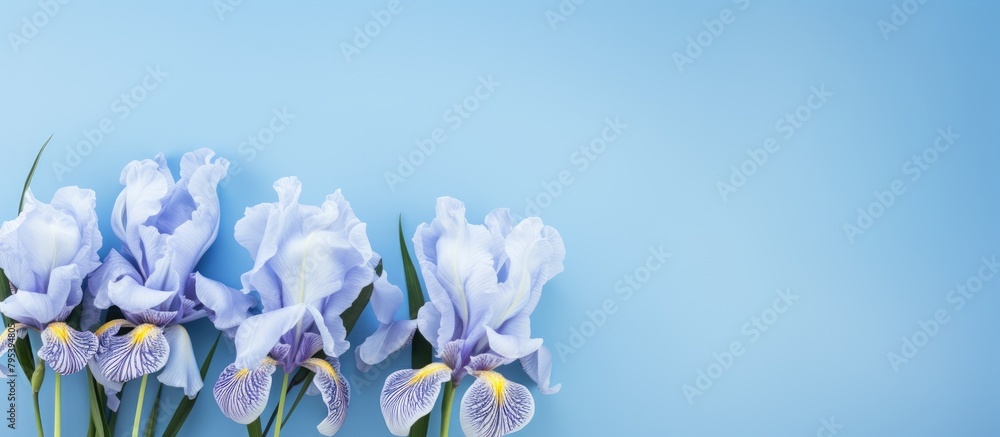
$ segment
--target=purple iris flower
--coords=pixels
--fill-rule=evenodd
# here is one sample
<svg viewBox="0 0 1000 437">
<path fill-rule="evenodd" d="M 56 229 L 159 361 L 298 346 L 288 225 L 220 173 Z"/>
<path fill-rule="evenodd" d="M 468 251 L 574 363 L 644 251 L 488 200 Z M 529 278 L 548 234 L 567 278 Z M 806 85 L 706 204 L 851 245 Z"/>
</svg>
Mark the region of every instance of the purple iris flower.
<svg viewBox="0 0 1000 437">
<path fill-rule="evenodd" d="M 29 190 L 26 194 L 23 210 L 16 219 L 4 223 L 0 229 L 0 265 L 10 280 L 14 293 L 0 304 L 0 312 L 17 322 L 14 327 L 18 337 L 23 337 L 27 328 L 40 331 L 43 344 L 37 353 L 52 370 L 64 376 L 81 370 L 98 349 L 98 340 L 92 332 L 78 331 L 65 324 L 66 319 L 83 298 L 82 280 L 101 264 L 97 253 L 102 244 L 95 211 L 95 195 L 93 191 L 74 187 L 58 189 L 49 205 L 36 200 Z M 0 353 L 6 352 L 9 343 L 5 340 Z"/>
<path fill-rule="evenodd" d="M 245 216 L 236 224 L 235 238 L 254 258 L 253 268 L 242 276 L 243 292 L 258 291 L 264 311 L 242 322 L 235 336 L 236 360 L 223 371 L 214 388 L 214 395 L 221 410 L 228 418 L 243 424 L 251 423 L 261 414 L 268 400 L 273 373 L 280 364 L 285 374 L 285 380 L 301 366 L 315 372 L 312 389 L 320 393 L 328 409 L 328 416 L 316 427 L 321 434 L 334 435 L 345 421 L 350 396 L 348 383 L 341 373 L 338 357 L 349 349 L 341 314 L 352 305 L 364 287 L 374 282 L 379 289 L 388 284 L 376 276 L 375 269 L 381 258 L 371 248 L 366 232 L 366 225 L 359 220 L 339 190 L 326 198 L 322 206 L 298 204 L 302 186 L 296 178 L 281 178 L 273 184 L 279 202 L 260 204 L 246 210 Z M 326 359 L 312 357 L 320 351 L 325 353 Z"/>
<path fill-rule="evenodd" d="M 220 215 L 217 185 L 227 172 L 229 162 L 222 158 L 214 159 L 215 153 L 209 149 L 201 149 L 183 155 L 180 165 L 180 178 L 176 182 L 161 153 L 152 160 L 133 161 L 123 169 L 120 180 L 125 187 L 117 199 L 112 213 L 112 229 L 122 243 L 121 252 L 112 249 L 100 267 L 89 280 L 95 308 L 105 309 L 115 305 L 123 312 L 124 319 L 110 321 L 95 331 L 100 344 L 91 366 L 95 377 L 109 394 L 109 405 L 116 409 L 119 400 L 114 396 L 124 382 L 162 370 L 157 379 L 165 385 L 182 388 L 187 396 L 193 398 L 203 386 L 190 337 L 182 324 L 208 316 L 219 330 L 232 332 L 248 315 L 248 310 L 256 305 L 255 299 L 195 272 L 195 267 L 216 238 Z M 133 328 L 127 334 L 119 335 L 121 328 Z"/>
<path fill-rule="evenodd" d="M 529 422 L 534 412 L 534 401 L 527 387 L 507 380 L 495 369 L 519 359 L 526 373 L 539 385 L 541 393 L 556 393 L 560 386 L 550 387 L 552 356 L 541 340 L 530 337 L 530 316 L 539 301 L 543 285 L 552 277 L 562 271 L 565 249 L 559 233 L 536 217 L 526 219 L 515 225 L 508 209 L 496 209 L 485 218 L 485 225 L 468 224 L 464 205 L 455 198 L 438 198 L 435 220 L 419 226 L 413 239 L 415 251 L 430 299 L 419 311 L 416 325 L 443 361 L 418 369 L 397 371 L 387 378 L 380 399 L 383 416 L 393 435 L 404 436 L 418 419 L 432 410 L 444 381 L 458 385 L 469 373 L 477 379 L 462 398 L 460 410 L 461 425 L 466 435 L 478 437 L 498 437 L 517 431 Z M 362 366 L 375 364 L 403 345 L 413 333 L 409 325 L 402 321 L 385 325 L 357 349 Z"/>
</svg>

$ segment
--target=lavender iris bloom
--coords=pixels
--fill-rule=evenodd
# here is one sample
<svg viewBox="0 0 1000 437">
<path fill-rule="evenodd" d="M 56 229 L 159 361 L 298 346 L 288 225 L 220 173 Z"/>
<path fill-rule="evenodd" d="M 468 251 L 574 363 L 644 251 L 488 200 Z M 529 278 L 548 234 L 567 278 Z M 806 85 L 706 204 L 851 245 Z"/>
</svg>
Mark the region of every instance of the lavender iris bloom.
<svg viewBox="0 0 1000 437">
<path fill-rule="evenodd" d="M 263 305 L 263 313 L 246 319 L 235 335 L 236 359 L 222 373 L 214 388 L 214 395 L 221 410 L 229 418 L 244 425 L 252 422 L 261 414 L 268 400 L 273 372 L 279 364 L 287 376 L 302 366 L 314 372 L 313 389 L 321 393 L 329 414 L 316 428 L 323 435 L 334 435 L 345 421 L 350 395 L 347 380 L 341 375 L 338 357 L 349 348 L 341 315 L 359 295 L 363 287 L 375 282 L 379 288 L 388 284 L 374 275 L 380 257 L 373 252 L 366 234 L 366 225 L 359 220 L 339 190 L 326 198 L 321 207 L 298 204 L 301 186 L 296 178 L 283 178 L 274 183 L 279 202 L 260 204 L 246 210 L 245 216 L 236 225 L 235 234 L 237 241 L 246 248 L 254 259 L 254 267 L 242 276 L 244 292 L 258 291 Z M 326 359 L 313 358 L 322 349 Z"/>
<path fill-rule="evenodd" d="M 67 187 L 57 190 L 50 205 L 37 201 L 30 191 L 26 194 L 24 208 L 16 219 L 4 223 L 0 229 L 0 265 L 10 280 L 14 293 L 0 304 L 0 312 L 17 321 L 14 328 L 18 337 L 23 337 L 27 327 L 41 332 L 42 346 L 37 353 L 53 371 L 63 375 L 74 373 L 84 367 L 97 350 L 98 341 L 94 334 L 86 331 L 80 332 L 68 326 L 65 321 L 75 307 L 82 302 L 82 280 L 101 264 L 97 253 L 103 242 L 97 224 L 94 192 L 76 187 Z M 6 352 L 8 342 L 4 341 L 0 353 Z"/>
<path fill-rule="evenodd" d="M 213 160 L 215 153 L 207 148 L 184 154 L 180 167 L 180 180 L 175 181 L 161 154 L 151 160 L 133 161 L 122 170 L 121 183 L 125 186 L 113 207 L 112 229 L 122 243 L 122 252 L 112 250 L 89 281 L 95 307 L 104 309 L 117 305 L 125 319 L 111 321 L 95 331 L 101 344 L 91 365 L 95 376 L 109 394 L 109 405 L 116 410 L 118 401 L 114 395 L 124 382 L 162 370 L 157 379 L 165 385 L 182 388 L 187 396 L 193 398 L 203 385 L 189 335 L 181 324 L 208 316 L 221 331 L 234 330 L 248 315 L 248 310 L 257 304 L 253 298 L 194 272 L 195 267 L 217 236 L 220 210 L 217 185 L 226 174 L 229 162 L 222 158 Z M 134 328 L 126 334 L 118 335 L 120 330 L 129 327 Z"/>
<path fill-rule="evenodd" d="M 495 369 L 517 360 L 545 394 L 556 393 L 560 386 L 550 387 L 552 356 L 541 340 L 530 338 L 530 315 L 538 303 L 543 285 L 562 270 L 565 250 L 560 234 L 552 227 L 544 226 L 540 218 L 528 218 L 515 225 L 508 209 L 498 209 L 487 215 L 484 226 L 467 223 L 464 205 L 454 198 L 438 198 L 435 220 L 418 226 L 413 243 L 430 299 L 419 311 L 416 323 L 421 333 L 436 350 L 443 362 L 430 364 L 422 369 L 397 371 L 387 378 L 381 396 L 381 408 L 388 427 L 394 435 L 405 436 L 414 422 L 432 410 L 444 381 L 458 385 L 469 373 L 477 379 L 462 398 L 460 416 L 463 430 L 468 436 L 485 437 L 503 436 L 523 428 L 534 414 L 534 401 L 527 387 L 504 379 Z M 370 337 L 359 349 L 358 356 L 367 366 L 381 361 L 409 336 L 407 325 L 390 326 Z"/>
</svg>

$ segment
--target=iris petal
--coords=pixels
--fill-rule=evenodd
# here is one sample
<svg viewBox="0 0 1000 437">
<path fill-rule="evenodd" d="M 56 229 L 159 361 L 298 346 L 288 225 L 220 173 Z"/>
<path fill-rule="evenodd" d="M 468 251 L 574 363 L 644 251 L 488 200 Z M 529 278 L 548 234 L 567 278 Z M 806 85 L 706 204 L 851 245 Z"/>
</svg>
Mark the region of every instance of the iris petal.
<svg viewBox="0 0 1000 437">
<path fill-rule="evenodd" d="M 86 331 L 82 332 L 74 330 L 64 323 L 56 322 L 48 325 L 41 335 L 43 345 L 38 351 L 38 356 L 54 371 L 62 375 L 69 375 L 82 369 L 98 350 L 98 339 L 93 333 Z"/>
<path fill-rule="evenodd" d="M 193 399 L 204 385 L 200 374 L 200 370 L 195 356 L 191 340 L 185 328 L 179 324 L 164 329 L 164 335 L 170 347 L 170 355 L 162 371 L 158 376 L 158 380 L 165 385 L 182 388 L 186 396 Z"/>
<path fill-rule="evenodd" d="M 441 363 L 433 363 L 419 370 L 413 369 L 401 370 L 393 373 L 387 378 L 380 397 L 380 403 L 383 416 L 390 431 L 393 435 L 402 436 L 408 435 L 410 427 L 420 418 L 430 413 L 433 408 L 441 389 L 441 383 L 449 380 L 451 376 L 451 368 Z"/>
<path fill-rule="evenodd" d="M 367 367 L 382 362 L 392 353 L 402 348 L 412 340 L 416 329 L 416 320 L 399 320 L 388 324 L 382 325 L 356 349 L 357 362 L 362 371 L 367 371 Z"/>
<path fill-rule="evenodd" d="M 314 386 L 321 394 L 328 409 L 328 413 L 325 419 L 316 428 L 322 435 L 332 436 L 339 430 L 345 421 L 350 399 L 350 389 L 346 379 L 341 375 L 339 361 L 335 358 L 329 356 L 326 360 L 311 358 L 303 362 L 302 366 L 313 371 L 316 375 L 313 381 Z"/>
<path fill-rule="evenodd" d="M 487 327 L 486 330 L 490 349 L 503 356 L 512 359 L 518 359 L 528 355 L 536 351 L 541 347 L 543 340 L 517 336 L 513 335 L 507 335 L 498 333 L 491 328 Z"/>
<path fill-rule="evenodd" d="M 143 324 L 136 327 L 126 335 L 106 337 L 106 346 L 102 345 L 100 353 L 96 356 L 100 370 L 108 380 L 121 383 L 155 372 L 163 368 L 167 361 L 170 353 L 170 347 L 161 328 L 150 324 Z"/>
<path fill-rule="evenodd" d="M 254 421 L 264 411 L 268 398 L 273 374 L 276 368 L 274 360 L 266 359 L 254 369 L 241 368 L 234 363 L 226 367 L 215 384 L 213 391 L 216 400 L 225 416 L 241 424 L 248 424 Z"/>
<path fill-rule="evenodd" d="M 460 413 L 461 427 L 468 437 L 501 437 L 522 429 L 532 419 L 534 412 L 534 401 L 528 389 L 522 385 L 507 380 L 496 371 L 483 371 L 476 374 L 477 379 L 464 395 L 461 402 Z"/>
<path fill-rule="evenodd" d="M 522 367 L 527 375 L 538 384 L 540 391 L 544 394 L 556 394 L 560 389 L 562 384 L 551 385 L 552 355 L 550 351 L 547 347 L 543 346 L 535 352 L 520 359 Z"/>
</svg>

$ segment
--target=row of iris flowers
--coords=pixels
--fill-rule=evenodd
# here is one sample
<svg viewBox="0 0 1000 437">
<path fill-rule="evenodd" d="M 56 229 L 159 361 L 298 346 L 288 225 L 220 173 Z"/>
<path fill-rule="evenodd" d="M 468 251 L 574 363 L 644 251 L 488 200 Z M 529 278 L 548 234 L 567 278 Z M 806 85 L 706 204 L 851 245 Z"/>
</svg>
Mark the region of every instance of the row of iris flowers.
<svg viewBox="0 0 1000 437">
<path fill-rule="evenodd" d="M 387 376 L 379 400 L 386 427 L 394 435 L 426 436 L 428 418 L 443 393 L 441 435 L 448 436 L 454 392 L 468 376 L 474 380 L 461 399 L 459 411 L 462 430 L 466 436 L 491 437 L 508 435 L 525 427 L 534 415 L 534 400 L 528 388 L 503 377 L 497 369 L 517 361 L 543 394 L 557 393 L 559 386 L 550 384 L 552 356 L 541 340 L 530 336 L 530 317 L 538 303 L 544 283 L 563 270 L 565 250 L 560 234 L 535 216 L 515 223 L 508 209 L 492 210 L 481 225 L 467 222 L 464 204 L 448 196 L 437 199 L 435 219 L 418 226 L 411 242 L 429 300 L 425 298 L 399 226 L 409 299 L 387 279 L 380 255 L 372 249 L 365 226 L 338 189 L 319 206 L 300 204 L 301 182 L 290 176 L 273 183 L 278 201 L 250 206 L 235 226 L 234 237 L 254 261 L 251 269 L 240 276 L 240 290 L 198 273 L 199 262 L 219 234 L 220 212 L 218 185 L 227 175 L 228 161 L 206 148 L 183 155 L 176 181 L 163 155 L 126 164 L 119 179 L 123 187 L 111 213 L 111 229 L 121 243 L 100 260 L 101 239 L 94 191 L 73 186 L 58 189 L 48 204 L 35 199 L 26 181 L 19 215 L 0 228 L 0 266 L 3 270 L 0 309 L 13 335 L 0 349 L 12 347 L 33 387 L 38 435 L 43 436 L 37 397 L 47 367 L 55 376 L 55 437 L 61 437 L 60 377 L 86 369 L 90 377 L 91 420 L 88 435 L 112 437 L 121 393 L 127 382 L 142 379 L 131 434 L 138 437 L 148 376 L 155 374 L 161 385 L 183 390 L 184 398 L 162 436 L 176 436 L 204 384 L 207 368 L 220 339 L 235 342 L 235 359 L 215 380 L 212 393 L 223 416 L 247 426 L 249 436 L 260 436 L 272 427 L 277 437 L 304 393 L 320 394 L 328 414 L 316 427 L 320 435 L 335 435 L 346 421 L 351 392 L 338 359 L 351 348 L 346 336 L 369 301 L 380 326 L 354 351 L 358 370 L 365 371 L 413 342 L 413 367 Z M 215 344 L 199 365 L 186 324 L 207 317 L 219 332 Z M 281 367 L 281 397 L 264 431 L 260 422 L 271 392 L 272 376 Z M 289 410 L 285 399 L 295 384 L 303 385 L 298 398 Z M 32 351 L 27 331 L 38 331 L 42 345 Z M 406 299 L 412 317 L 398 320 L 395 316 Z M 154 435 L 155 420 L 150 418 L 144 435 Z"/>
</svg>

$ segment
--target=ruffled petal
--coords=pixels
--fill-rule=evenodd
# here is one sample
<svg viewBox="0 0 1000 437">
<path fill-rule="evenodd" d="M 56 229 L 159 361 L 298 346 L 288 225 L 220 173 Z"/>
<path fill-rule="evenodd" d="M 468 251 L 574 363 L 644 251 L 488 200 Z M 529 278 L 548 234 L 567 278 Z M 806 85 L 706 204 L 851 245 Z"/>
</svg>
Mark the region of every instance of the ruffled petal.
<svg viewBox="0 0 1000 437">
<path fill-rule="evenodd" d="M 200 369 L 194 353 L 192 342 L 185 328 L 179 324 L 167 327 L 163 330 L 166 340 L 170 347 L 170 355 L 162 371 L 158 376 L 159 381 L 167 386 L 182 388 L 187 397 L 193 399 L 204 385 L 200 374 Z"/>
<path fill-rule="evenodd" d="M 125 277 L 130 277 L 137 282 L 141 282 L 141 277 L 133 265 L 118 253 L 115 249 L 111 249 L 100 267 L 94 271 L 88 280 L 88 292 L 94 296 L 94 305 L 102 309 L 106 309 L 113 305 L 108 294 L 108 290 L 111 283 L 116 282 Z"/>
<path fill-rule="evenodd" d="M 371 297 L 371 304 L 377 319 L 380 323 L 387 324 L 392 322 L 396 313 L 403 302 L 404 298 L 402 291 L 399 287 L 388 282 L 386 270 L 383 270 L 382 275 L 377 278 L 373 283 L 373 293 Z"/>
<path fill-rule="evenodd" d="M 93 333 L 86 331 L 77 331 L 71 328 L 66 323 L 56 322 L 48 325 L 41 333 L 42 345 L 36 354 L 54 371 L 62 375 L 69 375 L 82 369 L 98 350 L 98 339 Z"/>
<path fill-rule="evenodd" d="M 226 330 L 236 327 L 249 317 L 249 310 L 257 305 L 257 301 L 251 296 L 229 287 L 217 281 L 205 277 L 198 273 L 194 273 L 195 291 L 198 299 L 209 311 L 209 318 L 218 330 Z"/>
<path fill-rule="evenodd" d="M 339 361 L 333 357 L 327 357 L 326 360 L 311 358 L 303 362 L 302 366 L 314 372 L 316 375 L 313 381 L 313 385 L 320 393 L 328 409 L 328 413 L 324 420 L 316 428 L 322 435 L 332 436 L 340 429 L 345 421 L 350 400 L 350 390 L 347 380 L 341 375 Z"/>
<path fill-rule="evenodd" d="M 430 413 L 433 408 L 441 389 L 441 384 L 450 379 L 452 370 L 447 366 L 441 363 L 433 363 L 419 370 L 413 369 L 407 369 L 394 372 L 387 378 L 380 396 L 380 403 L 383 416 L 390 431 L 394 436 L 407 436 L 411 426 L 420 418 Z"/>
<path fill-rule="evenodd" d="M 236 351 L 236 365 L 242 368 L 254 368 L 265 358 L 281 337 L 284 334 L 301 322 L 306 309 L 304 305 L 297 305 L 265 313 L 248 318 L 240 327 L 235 337 Z"/>
<path fill-rule="evenodd" d="M 240 367 L 235 364 L 231 364 L 224 369 L 214 386 L 213 393 L 218 404 L 224 415 L 232 420 L 244 425 L 253 422 L 263 411 L 267 403 L 271 386 L 272 376 L 276 368 L 274 360 L 265 359 L 258 365 L 250 369 Z"/>
<path fill-rule="evenodd" d="M 465 369 L 474 374 L 478 372 L 493 370 L 505 364 L 509 364 L 511 360 L 492 353 L 483 353 L 475 356 L 471 358 Z"/>
<path fill-rule="evenodd" d="M 522 429 L 532 419 L 534 412 L 534 401 L 528 389 L 522 385 L 507 380 L 495 371 L 484 371 L 475 373 L 476 380 L 462 398 L 460 409 L 461 427 L 468 437 L 502 437 Z"/>
<path fill-rule="evenodd" d="M 182 179 L 174 191 L 188 194 L 173 196 L 180 199 L 179 203 L 194 206 L 189 215 L 185 213 L 187 220 L 172 224 L 167 228 L 160 227 L 160 232 L 167 235 L 165 242 L 174 256 L 170 266 L 184 279 L 188 276 L 217 237 L 220 214 L 220 205 L 217 190 L 218 183 L 226 176 L 229 164 L 228 160 L 221 158 L 213 159 L 215 153 L 208 148 L 186 153 L 182 159 Z M 189 196 L 191 201 L 186 201 Z"/>
<path fill-rule="evenodd" d="M 566 253 L 561 236 L 554 228 L 543 225 L 541 219 L 534 217 L 521 221 L 505 239 L 505 250 L 510 259 L 508 278 L 500 285 L 500 291 L 490 326 L 497 327 L 505 321 L 521 313 L 531 314 L 540 298 L 543 285 L 551 278 L 563 270 L 563 261 Z"/>
<path fill-rule="evenodd" d="M 491 328 L 486 328 L 489 346 L 491 350 L 504 357 L 511 359 L 519 359 L 536 351 L 542 346 L 543 340 L 511 335 L 499 334 Z"/>
<path fill-rule="evenodd" d="M 151 266 L 153 260 L 145 261 L 140 228 L 144 226 L 150 218 L 159 214 L 163 205 L 163 201 L 173 187 L 174 181 L 161 157 L 160 162 L 150 160 L 132 161 L 123 168 L 119 182 L 125 186 L 116 200 L 112 213 L 112 229 L 123 245 L 126 253 L 131 256 L 146 274 L 150 272 L 141 266 Z"/>
<path fill-rule="evenodd" d="M 480 329 L 491 314 L 489 310 L 498 288 L 494 254 L 498 252 L 497 241 L 484 225 L 470 225 L 465 218 L 465 205 L 450 197 L 440 197 L 437 202 L 435 219 L 429 224 L 420 224 L 413 239 L 416 256 L 421 268 L 429 296 L 440 314 L 439 342 L 457 338 L 457 334 L 473 342 L 483 333 Z"/>
<path fill-rule="evenodd" d="M 73 261 L 78 267 L 82 276 L 86 276 L 100 266 L 100 259 L 97 253 L 102 245 L 102 236 L 98 227 L 98 220 L 96 212 L 96 193 L 92 190 L 72 186 L 59 188 L 53 196 L 51 205 L 55 208 L 72 215 L 75 219 L 80 233 L 80 246 Z"/>
<path fill-rule="evenodd" d="M 139 283 L 130 276 L 124 276 L 120 280 L 110 283 L 108 289 L 108 294 L 110 301 L 124 311 L 137 313 L 157 306 L 163 303 L 172 297 L 176 295 L 176 289 L 169 291 L 154 289 L 145 286 Z"/>
<path fill-rule="evenodd" d="M 561 388 L 561 384 L 551 385 L 552 355 L 550 351 L 547 347 L 543 346 L 535 352 L 520 359 L 522 367 L 527 375 L 538 384 L 540 391 L 544 394 L 556 394 Z"/>
<path fill-rule="evenodd" d="M 365 371 L 373 365 L 380 363 L 393 353 L 407 345 L 413 338 L 416 328 L 417 320 L 399 320 L 388 324 L 382 325 L 356 349 L 357 364 L 360 370 Z"/>
<path fill-rule="evenodd" d="M 144 375 L 156 372 L 164 367 L 170 354 L 170 346 L 165 337 L 162 329 L 152 324 L 143 324 L 133 328 L 127 335 L 106 337 L 96 357 L 99 368 L 108 380 L 123 383 Z"/>
</svg>

